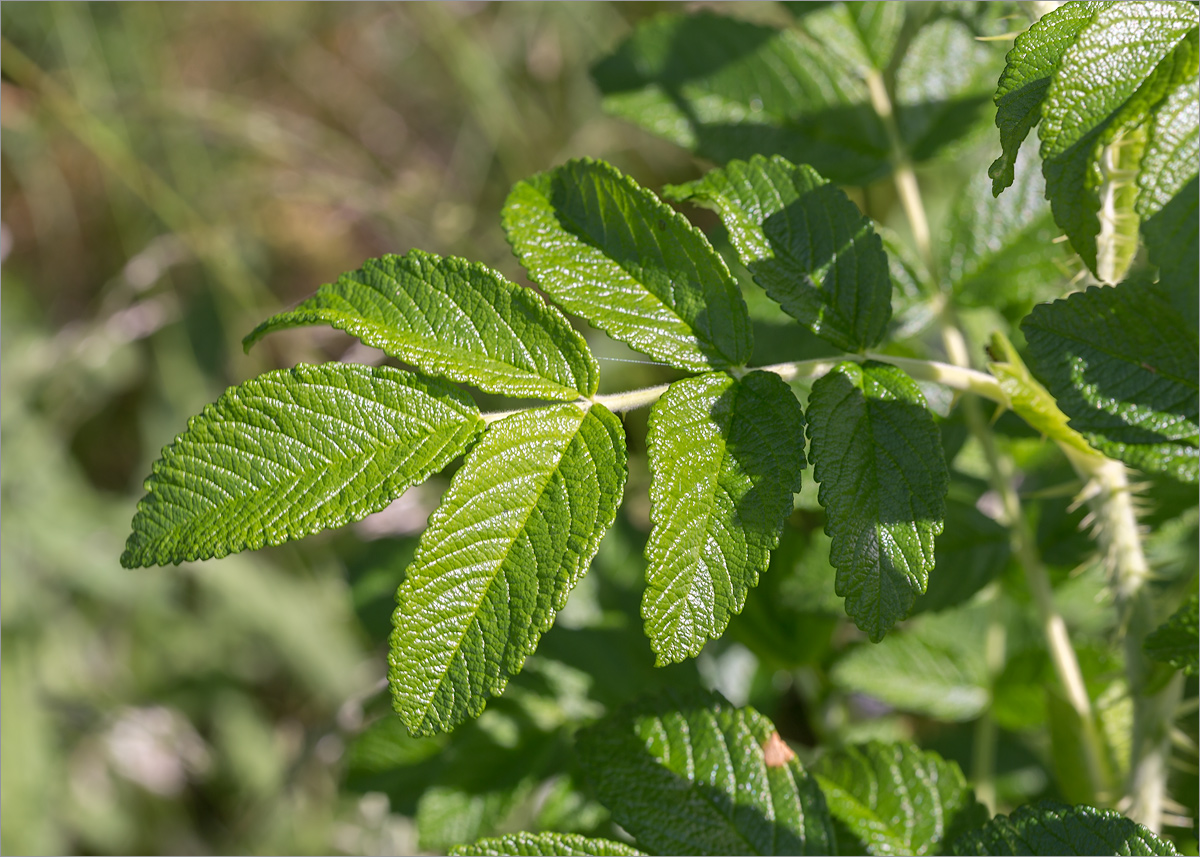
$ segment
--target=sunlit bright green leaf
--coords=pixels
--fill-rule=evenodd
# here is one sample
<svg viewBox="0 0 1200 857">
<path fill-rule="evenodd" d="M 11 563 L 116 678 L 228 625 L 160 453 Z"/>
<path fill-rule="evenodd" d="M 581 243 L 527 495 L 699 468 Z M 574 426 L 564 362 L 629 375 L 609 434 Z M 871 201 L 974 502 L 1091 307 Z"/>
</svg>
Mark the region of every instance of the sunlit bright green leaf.
<svg viewBox="0 0 1200 857">
<path fill-rule="evenodd" d="M 516 396 L 572 400 L 595 393 L 599 371 L 583 339 L 553 307 L 548 307 L 535 292 L 508 282 L 499 273 L 483 265 L 414 250 L 404 256 L 387 256 L 367 261 L 360 270 L 341 275 L 336 283 L 322 286 L 315 295 L 292 310 L 278 314 L 260 325 L 244 340 L 247 348 L 272 331 L 324 323 L 345 331 L 428 374 L 468 383 L 488 392 Z"/>
<path fill-rule="evenodd" d="M 686 370 L 735 367 L 749 359 L 753 345 L 749 317 L 735 279 L 701 233 L 653 194 L 603 162 L 583 158 L 517 183 L 504 206 L 503 221 L 510 242 L 533 278 L 559 305 L 644 353 Z"/>
<path fill-rule="evenodd" d="M 147 495 L 139 504 L 121 564 L 130 567 L 204 559 L 281 543 L 355 521 L 384 508 L 407 489 L 443 468 L 469 446 L 483 426 L 475 406 L 464 395 L 440 383 L 391 368 L 332 363 L 270 372 L 232 388 L 190 421 L 187 430 L 166 447 L 146 483 Z"/>
<path fill-rule="evenodd" d="M 615 518 L 626 476 L 624 436 L 620 421 L 599 404 L 585 412 L 573 403 L 519 412 L 492 424 L 456 475 L 421 539 L 416 556 L 398 592 L 391 645 L 389 679 L 396 709 L 414 735 L 443 731 L 482 711 L 488 697 L 502 692 L 510 677 L 517 673 L 566 600 L 567 594 L 586 571 L 602 537 Z"/>
<path fill-rule="evenodd" d="M 775 375 L 755 371 L 739 380 L 720 372 L 675 381 L 651 411 L 647 441 L 651 477 L 651 519 L 654 525 L 645 549 L 649 564 L 642 608 L 647 633 L 661 665 L 697 655 L 707 639 L 720 637 L 732 615 L 741 612 L 748 591 L 767 568 L 770 550 L 777 546 L 784 519 L 792 512 L 792 494 L 800 490 L 800 473 L 804 466 L 803 412 L 787 385 Z"/>
<path fill-rule="evenodd" d="M 641 852 L 623 843 L 611 840 L 586 837 L 574 834 L 552 833 L 526 833 L 522 832 L 478 841 L 472 845 L 457 846 L 449 852 L 456 857 L 498 857 L 502 855 L 517 855 L 521 857 L 553 857 L 558 854 L 567 857 L 638 857 Z"/>
</svg>

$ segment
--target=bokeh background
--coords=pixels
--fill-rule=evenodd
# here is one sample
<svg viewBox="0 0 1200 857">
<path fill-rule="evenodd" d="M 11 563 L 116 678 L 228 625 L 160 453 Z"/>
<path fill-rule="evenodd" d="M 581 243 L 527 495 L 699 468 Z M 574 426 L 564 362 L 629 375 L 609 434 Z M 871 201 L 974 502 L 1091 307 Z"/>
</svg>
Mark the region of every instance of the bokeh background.
<svg viewBox="0 0 1200 857">
<path fill-rule="evenodd" d="M 176 568 L 124 571 L 117 563 L 143 480 L 162 446 L 224 388 L 271 368 L 330 359 L 379 360 L 342 333 L 317 329 L 281 334 L 245 355 L 238 340 L 258 322 L 372 256 L 415 248 L 480 260 L 520 277 L 499 225 L 499 209 L 513 182 L 583 153 L 607 159 L 652 186 L 692 175 L 689 155 L 602 114 L 586 65 L 618 42 L 651 5 L 516 3 L 306 4 L 11 3 L 2 8 L 2 371 L 2 847 L 4 852 L 200 853 L 413 851 L 412 823 L 376 797 L 340 796 L 345 752 L 384 676 L 388 611 L 413 539 L 445 483 L 434 483 L 362 525 L 286 547 Z"/>
</svg>

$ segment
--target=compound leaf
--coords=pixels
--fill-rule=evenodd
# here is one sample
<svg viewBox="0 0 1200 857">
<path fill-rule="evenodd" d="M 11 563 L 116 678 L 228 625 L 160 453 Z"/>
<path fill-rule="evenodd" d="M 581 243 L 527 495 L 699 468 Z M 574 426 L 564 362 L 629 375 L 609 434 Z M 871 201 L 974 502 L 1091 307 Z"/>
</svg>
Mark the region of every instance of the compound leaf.
<svg viewBox="0 0 1200 857">
<path fill-rule="evenodd" d="M 738 287 L 723 261 L 701 233 L 665 203 L 606 163 L 583 158 L 517 183 L 504 205 L 503 220 L 509 241 L 532 277 L 559 305 L 638 350 L 683 369 L 698 371 L 743 365 L 753 347 L 751 323 Z"/>
<path fill-rule="evenodd" d="M 164 449 L 145 485 L 148 494 L 139 504 L 121 563 L 129 567 L 205 559 L 281 543 L 355 521 L 384 508 L 409 488 L 441 469 L 468 447 L 484 427 L 476 408 L 466 396 L 439 382 L 391 368 L 332 363 L 270 372 L 230 389 L 188 422 L 187 430 Z"/>
<path fill-rule="evenodd" d="M 601 537 L 614 521 L 627 473 L 623 430 L 618 419 L 597 403 L 585 412 L 572 403 L 519 412 L 494 423 L 467 457 L 426 530 L 398 593 L 391 644 L 389 677 L 396 709 L 413 734 L 433 734 L 481 713 L 488 697 L 502 692 L 509 678 L 517 673 L 594 557 Z"/>
<path fill-rule="evenodd" d="M 784 520 L 793 510 L 793 493 L 800 491 L 800 473 L 804 466 L 803 411 L 788 387 L 777 375 L 755 371 L 738 380 L 722 372 L 686 378 L 672 384 L 650 412 L 647 446 L 651 478 L 651 533 L 645 550 L 649 563 L 642 609 L 646 630 L 660 666 L 698 654 L 708 638 L 722 634 L 731 616 L 741 611 L 747 594 L 769 563 L 770 551 L 777 547 Z"/>
<path fill-rule="evenodd" d="M 1155 660 L 1165 662 L 1189 675 L 1193 675 L 1200 671 L 1200 632 L 1198 628 L 1200 621 L 1197 595 L 1193 595 L 1163 625 L 1147 636 L 1143 646 L 1148 655 Z"/>
<path fill-rule="evenodd" d="M 924 592 L 934 563 L 934 539 L 943 527 L 948 476 L 938 431 L 917 384 L 896 367 L 873 361 L 862 364 L 843 362 L 813 384 L 807 412 L 810 456 L 820 488 L 818 497 L 827 514 L 826 532 L 832 537 L 831 562 L 837 570 L 834 589 L 846 599 L 847 614 L 877 643 L 895 622 L 907 616 L 917 595 Z"/>
<path fill-rule="evenodd" d="M 1089 268 L 1102 279 L 1114 283 L 1130 262 L 1136 247 L 1136 189 L 1121 177 L 1122 170 L 1137 170 L 1145 143 L 1146 125 L 1167 95 L 1186 82 L 1194 89 L 1198 64 L 1197 32 L 1198 12 L 1192 4 L 1175 1 L 1103 4 L 1060 57 L 1060 67 L 1046 93 L 1039 132 L 1044 173 L 1055 219 Z M 1123 135 L 1127 138 L 1108 150 Z"/>
<path fill-rule="evenodd" d="M 1122 855 L 1174 855 L 1178 853 L 1173 846 L 1144 827 L 1112 810 L 1081 806 L 1067 806 L 1050 802 L 1042 802 L 1034 805 L 1022 807 L 1009 816 L 998 815 L 980 829 L 960 836 L 953 845 L 955 855 L 1078 855 L 1113 854 Z"/>
<path fill-rule="evenodd" d="M 482 839 L 471 845 L 463 845 L 452 848 L 449 853 L 454 857 L 498 857 L 502 855 L 516 855 L 520 857 L 553 857 L 558 854 L 567 857 L 638 857 L 643 853 L 622 842 L 565 833 L 531 833 L 521 832 L 498 837 Z"/>
<path fill-rule="evenodd" d="M 839 850 L 844 853 L 931 855 L 945 853 L 946 846 L 961 832 L 982 824 L 987 818 L 986 810 L 976 799 L 957 764 L 909 743 L 888 744 L 873 742 L 860 746 L 843 748 L 821 756 L 811 768 L 821 786 L 834 819 L 858 841 L 850 844 L 839 832 Z"/>
<path fill-rule="evenodd" d="M 1028 343 L 1031 369 L 1054 396 L 1072 428 L 1081 433 L 1095 448 L 1138 469 L 1164 473 L 1191 484 L 1200 481 L 1200 458 L 1196 449 L 1200 436 L 1200 380 L 1196 364 L 1198 340 L 1158 292 L 1148 283 L 1128 282 L 1116 287 L 1096 287 L 1038 307 L 1021 323 Z"/>
<path fill-rule="evenodd" d="M 482 390 L 503 395 L 572 400 L 595 393 L 599 371 L 583 339 L 553 307 L 548 307 L 534 291 L 519 287 L 484 265 L 413 250 L 405 256 L 390 255 L 367 261 L 360 270 L 343 274 L 336 283 L 323 285 L 314 296 L 292 310 L 274 315 L 243 340 L 247 349 L 270 332 L 299 326 L 327 323 L 429 374 L 471 384 Z"/>
<path fill-rule="evenodd" d="M 996 124 L 1000 132 L 1002 153 L 987 171 L 993 180 L 992 191 L 996 197 L 1014 182 L 1014 168 L 1019 150 L 1028 133 L 1042 119 L 1042 107 L 1052 80 L 1060 65 L 1063 54 L 1074 42 L 1080 32 L 1090 24 L 1102 3 L 1086 0 L 1082 2 L 1067 3 L 1049 12 L 1016 38 L 1014 46 L 1006 56 L 1006 65 L 1000 77 L 994 99 L 997 107 Z"/>
<path fill-rule="evenodd" d="M 779 736 L 771 722 L 752 708 L 736 708 L 716 694 L 683 698 L 672 693 L 620 711 L 580 734 L 578 747 L 584 771 L 601 801 L 612 810 L 614 820 L 633 835 L 640 847 L 655 854 L 833 854 L 832 826 L 819 787 Z"/>
<path fill-rule="evenodd" d="M 734 161 L 691 183 L 667 188 L 665 193 L 675 200 L 689 200 L 718 210 L 740 257 L 755 279 L 782 308 L 807 327 L 840 348 L 851 351 L 865 350 L 881 341 L 891 314 L 891 284 L 886 253 L 870 222 L 844 194 L 807 165 L 794 165 L 781 157 L 754 156 L 749 162 Z"/>
</svg>

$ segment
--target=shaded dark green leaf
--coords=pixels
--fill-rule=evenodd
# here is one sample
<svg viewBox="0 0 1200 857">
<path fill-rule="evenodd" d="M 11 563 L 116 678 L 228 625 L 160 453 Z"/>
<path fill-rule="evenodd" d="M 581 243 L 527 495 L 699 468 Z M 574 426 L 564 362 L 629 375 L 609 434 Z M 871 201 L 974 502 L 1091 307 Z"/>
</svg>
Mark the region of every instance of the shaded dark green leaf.
<svg viewBox="0 0 1200 857">
<path fill-rule="evenodd" d="M 826 530 L 832 537 L 831 563 L 837 568 L 835 590 L 846 598 L 846 611 L 874 641 L 879 641 L 893 624 L 908 615 L 918 594 L 924 592 L 935 560 L 934 538 L 943 528 L 948 477 L 937 427 L 916 384 L 898 368 L 870 360 L 862 365 L 844 361 L 813 384 L 807 412 L 810 455 L 816 480 L 820 483 L 819 498 L 828 515 Z"/>
<path fill-rule="evenodd" d="M 1043 802 L 1032 806 L 1021 807 L 1009 816 L 997 816 L 980 829 L 960 836 L 953 845 L 955 855 L 1090 855 L 1105 854 L 1128 855 L 1174 855 L 1178 853 L 1173 846 L 1144 827 L 1114 811 L 1084 806 L 1071 807 L 1049 802 Z"/>
<path fill-rule="evenodd" d="M 881 240 L 854 203 L 809 166 L 792 164 L 781 157 L 755 157 L 748 162 L 734 161 L 696 181 L 666 189 L 667 196 L 704 205 L 718 210 L 742 261 L 760 285 L 794 318 L 838 347 L 851 351 L 864 350 L 880 342 L 891 314 L 891 282 Z"/>
</svg>

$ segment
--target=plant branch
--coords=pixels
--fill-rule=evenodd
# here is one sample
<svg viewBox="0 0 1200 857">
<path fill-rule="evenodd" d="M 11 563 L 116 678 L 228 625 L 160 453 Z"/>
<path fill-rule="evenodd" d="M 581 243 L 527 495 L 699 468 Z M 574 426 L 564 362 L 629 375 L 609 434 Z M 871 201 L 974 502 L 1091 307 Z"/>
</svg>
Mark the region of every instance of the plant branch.
<svg viewBox="0 0 1200 857">
<path fill-rule="evenodd" d="M 1005 407 L 1010 403 L 995 377 L 983 372 L 940 362 L 867 353 L 842 355 L 836 358 L 823 358 L 774 364 L 752 368 L 746 371 L 761 371 L 774 373 L 786 381 L 819 377 L 829 372 L 840 362 L 874 360 L 889 363 L 903 369 L 915 379 L 937 383 L 958 391 L 973 393 Z M 601 404 L 614 413 L 623 413 L 651 405 L 667 391 L 669 383 L 617 393 L 596 395 L 589 399 L 578 399 L 577 404 L 586 407 L 593 403 Z M 529 408 L 519 408 L 508 410 L 483 413 L 483 418 L 488 424 Z"/>
</svg>

